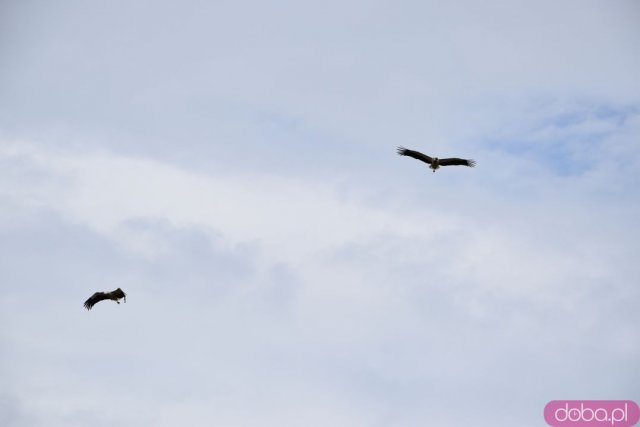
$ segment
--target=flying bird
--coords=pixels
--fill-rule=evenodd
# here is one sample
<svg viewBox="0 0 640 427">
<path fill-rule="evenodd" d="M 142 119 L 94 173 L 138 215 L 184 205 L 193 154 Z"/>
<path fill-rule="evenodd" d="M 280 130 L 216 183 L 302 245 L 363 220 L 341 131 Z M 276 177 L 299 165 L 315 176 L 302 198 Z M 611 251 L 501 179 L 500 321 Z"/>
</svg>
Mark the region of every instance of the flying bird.
<svg viewBox="0 0 640 427">
<path fill-rule="evenodd" d="M 119 287 L 115 290 L 110 292 L 96 292 L 84 303 L 84 307 L 89 310 L 97 303 L 104 300 L 112 300 L 120 304 L 119 299 L 123 299 L 126 304 L 126 294 Z"/>
<path fill-rule="evenodd" d="M 451 158 L 446 158 L 440 159 L 436 157 L 431 157 L 420 152 L 407 149 L 403 147 L 398 147 L 397 152 L 399 155 L 412 157 L 413 158 L 427 163 L 434 173 L 441 166 L 461 165 L 471 167 L 475 167 L 476 161 L 471 159 Z"/>
</svg>

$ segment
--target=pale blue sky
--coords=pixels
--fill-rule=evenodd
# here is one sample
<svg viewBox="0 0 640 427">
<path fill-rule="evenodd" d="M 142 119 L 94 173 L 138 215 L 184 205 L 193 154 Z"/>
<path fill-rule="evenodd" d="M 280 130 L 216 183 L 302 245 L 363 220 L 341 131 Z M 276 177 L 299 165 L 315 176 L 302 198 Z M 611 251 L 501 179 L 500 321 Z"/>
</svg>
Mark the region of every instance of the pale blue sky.
<svg viewBox="0 0 640 427">
<path fill-rule="evenodd" d="M 435 1 L 221 2 L 188 1 L 48 2 L 33 0 L 0 2 L 0 425 L 9 427 L 164 426 L 390 426 L 540 426 L 544 404 L 553 399 L 640 399 L 639 268 L 640 168 L 640 6 L 634 1 L 439 2 Z M 439 157 L 457 156 L 476 159 L 477 168 L 443 168 L 434 174 L 422 163 L 395 155 L 398 144 Z M 94 291 L 121 287 L 128 293 L 127 304 L 101 303 L 88 313 L 81 305 Z"/>
</svg>

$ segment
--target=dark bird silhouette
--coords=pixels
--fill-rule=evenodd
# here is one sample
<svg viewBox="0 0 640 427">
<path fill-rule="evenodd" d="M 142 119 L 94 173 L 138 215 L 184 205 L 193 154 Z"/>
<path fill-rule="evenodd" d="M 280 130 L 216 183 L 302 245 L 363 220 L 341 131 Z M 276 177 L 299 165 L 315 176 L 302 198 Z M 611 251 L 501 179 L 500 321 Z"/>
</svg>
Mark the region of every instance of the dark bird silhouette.
<svg viewBox="0 0 640 427">
<path fill-rule="evenodd" d="M 429 168 L 433 169 L 433 173 L 441 166 L 461 165 L 471 167 L 475 167 L 476 161 L 471 159 L 451 158 L 446 158 L 440 159 L 436 157 L 433 158 L 420 152 L 407 149 L 403 147 L 398 147 L 397 152 L 399 155 L 411 157 L 429 164 Z"/>
<path fill-rule="evenodd" d="M 126 304 L 126 294 L 119 287 L 117 289 L 111 292 L 96 292 L 84 303 L 84 307 L 89 310 L 97 303 L 104 300 L 112 300 L 120 304 L 119 299 L 123 299 Z"/>
</svg>

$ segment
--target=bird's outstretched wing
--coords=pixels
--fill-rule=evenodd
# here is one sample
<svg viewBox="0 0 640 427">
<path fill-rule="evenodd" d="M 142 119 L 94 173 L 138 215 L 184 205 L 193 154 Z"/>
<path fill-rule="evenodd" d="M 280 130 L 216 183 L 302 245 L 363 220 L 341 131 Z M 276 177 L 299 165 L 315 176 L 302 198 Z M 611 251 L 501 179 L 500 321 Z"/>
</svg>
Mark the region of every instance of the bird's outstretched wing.
<svg viewBox="0 0 640 427">
<path fill-rule="evenodd" d="M 88 310 L 92 310 L 90 309 L 97 303 L 103 300 L 108 299 L 108 296 L 103 292 L 96 292 L 84 303 L 84 307 Z"/>
<path fill-rule="evenodd" d="M 462 165 L 470 167 L 475 167 L 476 161 L 475 163 L 475 160 L 468 159 L 470 160 L 458 158 L 445 158 L 443 159 L 439 159 L 439 165 L 442 166 L 458 165 Z"/>
<path fill-rule="evenodd" d="M 408 156 L 422 161 L 428 164 L 431 164 L 433 160 L 430 156 L 424 154 L 417 151 L 407 149 L 401 146 L 397 148 L 397 153 L 400 155 L 404 156 Z"/>
</svg>

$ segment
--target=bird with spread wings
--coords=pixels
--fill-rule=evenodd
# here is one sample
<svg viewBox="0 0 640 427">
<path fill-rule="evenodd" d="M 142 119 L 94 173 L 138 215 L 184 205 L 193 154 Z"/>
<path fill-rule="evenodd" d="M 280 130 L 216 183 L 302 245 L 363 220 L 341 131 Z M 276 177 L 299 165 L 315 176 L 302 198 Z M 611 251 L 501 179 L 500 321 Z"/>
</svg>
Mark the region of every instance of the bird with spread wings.
<svg viewBox="0 0 640 427">
<path fill-rule="evenodd" d="M 470 159 L 452 158 L 444 158 L 440 159 L 436 157 L 431 157 L 420 152 L 404 148 L 405 147 L 398 147 L 397 151 L 399 155 L 408 156 L 421 161 L 427 163 L 434 173 L 438 168 L 442 166 L 461 165 L 471 167 L 475 167 L 476 162 Z"/>
<path fill-rule="evenodd" d="M 126 304 L 126 294 L 119 287 L 115 290 L 110 292 L 96 292 L 84 303 L 84 307 L 89 310 L 97 303 L 104 300 L 112 300 L 119 304 L 120 304 L 119 300 L 123 298 Z"/>
</svg>

